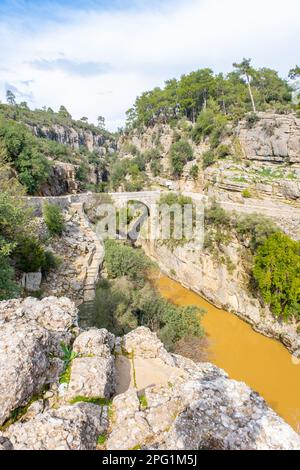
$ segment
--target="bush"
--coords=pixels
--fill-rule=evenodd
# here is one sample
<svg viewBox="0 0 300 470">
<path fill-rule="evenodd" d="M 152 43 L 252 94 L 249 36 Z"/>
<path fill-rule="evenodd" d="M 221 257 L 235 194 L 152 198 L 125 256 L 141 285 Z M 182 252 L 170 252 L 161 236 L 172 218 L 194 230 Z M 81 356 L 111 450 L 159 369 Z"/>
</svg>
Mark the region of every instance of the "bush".
<svg viewBox="0 0 300 470">
<path fill-rule="evenodd" d="M 184 167 L 187 162 L 193 160 L 193 149 L 187 141 L 181 140 L 172 145 L 170 151 L 170 158 L 172 171 L 175 176 L 181 176 Z"/>
<path fill-rule="evenodd" d="M 163 169 L 162 165 L 159 160 L 153 160 L 152 162 L 151 160 L 150 167 L 151 171 L 154 177 L 156 177 L 160 175 L 162 173 Z"/>
<path fill-rule="evenodd" d="M 216 152 L 219 159 L 220 158 L 224 158 L 230 155 L 231 154 L 231 150 L 229 146 L 230 145 L 222 144 L 220 145 L 219 145 Z"/>
<path fill-rule="evenodd" d="M 62 213 L 62 211 L 59 206 L 53 204 L 47 203 L 45 203 L 43 207 L 43 217 L 50 234 L 53 235 L 62 235 L 62 233 L 65 227 L 64 217 Z"/>
<path fill-rule="evenodd" d="M 52 251 L 46 250 L 45 253 L 45 259 L 44 264 L 42 267 L 43 274 L 46 274 L 53 270 L 57 269 L 60 266 L 61 262 L 61 258 L 55 255 Z"/>
<path fill-rule="evenodd" d="M 253 128 L 260 120 L 259 116 L 255 113 L 253 112 L 246 116 L 246 124 L 249 129 Z"/>
<path fill-rule="evenodd" d="M 20 288 L 14 280 L 14 270 L 10 265 L 8 257 L 3 256 L 0 252 L 0 301 L 16 297 L 20 294 Z"/>
<path fill-rule="evenodd" d="M 209 168 L 208 167 L 213 165 L 216 161 L 215 153 L 211 150 L 204 152 L 202 156 L 202 161 L 203 169 Z"/>
<path fill-rule="evenodd" d="M 247 188 L 242 191 L 242 196 L 245 198 L 251 198 L 252 196 L 252 195 L 251 191 Z"/>
<path fill-rule="evenodd" d="M 250 246 L 251 250 L 255 253 L 259 247 L 264 244 L 267 238 L 279 231 L 279 229 L 272 220 L 262 215 L 258 214 L 249 214 L 251 215 L 239 216 L 236 223 L 236 232 L 240 238 L 250 240 Z"/>
<path fill-rule="evenodd" d="M 254 278 L 259 288 L 264 301 L 269 305 L 273 313 L 277 316 L 282 316 L 286 318 L 293 316 L 300 318 L 300 243 L 290 239 L 289 237 L 282 233 L 278 232 L 270 236 L 258 250 L 253 271 Z"/>
<path fill-rule="evenodd" d="M 197 180 L 199 175 L 199 169 L 198 165 L 193 165 L 190 171 L 190 176 L 193 180 Z"/>
<path fill-rule="evenodd" d="M 205 213 L 205 224 L 215 226 L 216 228 L 223 227 L 229 228 L 231 224 L 231 217 L 218 203 L 214 202 L 213 203 L 210 208 L 206 208 Z"/>
<path fill-rule="evenodd" d="M 112 281 L 105 280 L 101 281 L 96 293 L 96 297 L 95 306 L 92 311 L 92 323 L 99 328 L 107 328 L 115 334 L 120 335 L 125 334 L 139 326 L 143 325 L 158 333 L 158 335 L 168 349 L 172 350 L 177 341 L 188 336 L 202 337 L 204 333 L 201 324 L 201 317 L 204 311 L 195 307 L 178 307 L 171 304 L 160 296 L 148 282 L 145 283 L 142 289 L 136 289 L 136 284 L 125 277 L 121 277 Z M 85 314 L 83 305 L 81 309 L 81 314 L 83 319 Z M 132 252 L 136 250 L 129 248 Z"/>
<path fill-rule="evenodd" d="M 15 250 L 15 255 L 17 263 L 17 267 L 23 272 L 29 273 L 30 272 L 37 272 L 45 266 L 46 259 L 45 252 L 43 248 L 37 239 L 33 238 L 31 239 L 24 239 Z"/>
<path fill-rule="evenodd" d="M 151 264 L 147 257 L 139 250 L 134 250 L 128 246 L 119 243 L 113 240 L 107 240 L 105 243 L 105 265 L 109 276 L 113 279 L 125 276 L 139 285 L 143 285 L 146 277 L 146 271 L 150 268 Z"/>
</svg>

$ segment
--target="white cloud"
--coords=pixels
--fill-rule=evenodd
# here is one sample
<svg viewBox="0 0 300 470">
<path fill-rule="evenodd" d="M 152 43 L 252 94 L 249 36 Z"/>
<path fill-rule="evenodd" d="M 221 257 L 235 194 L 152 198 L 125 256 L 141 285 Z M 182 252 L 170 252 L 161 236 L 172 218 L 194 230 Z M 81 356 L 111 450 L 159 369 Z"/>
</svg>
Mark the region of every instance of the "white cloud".
<svg viewBox="0 0 300 470">
<path fill-rule="evenodd" d="M 267 66 L 277 69 L 285 76 L 298 59 L 296 52 L 300 39 L 300 5 L 298 0 L 253 0 L 247 3 L 236 0 L 175 0 L 160 3 L 165 7 L 140 10 L 91 11 L 85 12 L 69 11 L 64 22 L 41 21 L 40 27 L 28 28 L 23 23 L 9 20 L 0 21 L 0 41 L 7 46 L 1 48 L 0 93 L 4 99 L 4 84 L 11 84 L 27 96 L 34 96 L 29 104 L 39 107 L 45 105 L 56 108 L 63 103 L 77 119 L 84 115 L 95 121 L 98 114 L 105 115 L 109 129 L 114 129 L 124 122 L 125 112 L 133 103 L 137 94 L 163 83 L 167 79 L 195 69 L 208 66 L 217 71 L 230 71 L 232 62 L 245 57 L 252 57 L 256 66 Z M 81 63 L 83 74 L 77 72 Z"/>
</svg>

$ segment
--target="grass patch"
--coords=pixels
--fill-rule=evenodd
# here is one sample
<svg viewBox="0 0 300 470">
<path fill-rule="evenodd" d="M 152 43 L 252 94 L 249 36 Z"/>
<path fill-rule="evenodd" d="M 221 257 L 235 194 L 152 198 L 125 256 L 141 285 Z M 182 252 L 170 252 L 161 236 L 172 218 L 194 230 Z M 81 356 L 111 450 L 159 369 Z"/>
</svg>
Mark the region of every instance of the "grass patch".
<svg viewBox="0 0 300 470">
<path fill-rule="evenodd" d="M 71 404 L 75 404 L 81 402 L 83 402 L 95 404 L 99 406 L 109 406 L 112 404 L 112 400 L 110 399 L 99 397 L 91 397 L 77 396 L 75 397 L 68 402 Z"/>
<path fill-rule="evenodd" d="M 100 445 L 104 445 L 107 439 L 107 436 L 105 434 L 101 434 L 98 438 L 97 440 L 97 444 Z"/>
<path fill-rule="evenodd" d="M 141 407 L 145 409 L 146 408 L 148 408 L 148 402 L 146 397 L 144 393 L 143 395 L 141 395 L 139 396 L 139 400 Z"/>
</svg>

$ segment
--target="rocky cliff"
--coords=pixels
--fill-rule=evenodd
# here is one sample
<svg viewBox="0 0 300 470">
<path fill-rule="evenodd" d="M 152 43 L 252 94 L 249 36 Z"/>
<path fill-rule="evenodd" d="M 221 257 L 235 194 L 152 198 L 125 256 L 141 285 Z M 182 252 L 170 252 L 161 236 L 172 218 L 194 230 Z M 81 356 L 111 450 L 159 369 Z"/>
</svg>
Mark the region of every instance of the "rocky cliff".
<svg viewBox="0 0 300 470">
<path fill-rule="evenodd" d="M 155 335 L 143 326 L 119 339 L 105 330 L 92 329 L 79 334 L 74 306 L 68 299 L 51 297 L 40 301 L 35 299 L 13 300 L 0 303 L 0 369 L 1 373 L 0 414 L 0 449 L 34 449 L 38 450 L 53 449 L 79 450 L 90 449 L 213 449 L 300 449 L 300 437 L 278 416 L 267 406 L 263 399 L 244 384 L 229 379 L 225 372 L 210 364 L 196 363 L 177 355 L 168 353 Z"/>
<path fill-rule="evenodd" d="M 247 197 L 256 197 L 282 199 L 293 201 L 299 201 L 300 197 L 300 120 L 293 113 L 285 115 L 266 113 L 258 113 L 255 122 L 251 123 L 245 119 L 227 129 L 227 134 L 223 137 L 222 144 L 228 148 L 228 156 L 217 159 L 215 163 L 207 168 L 203 168 L 203 154 L 210 149 L 209 140 L 205 140 L 199 144 L 195 144 L 190 137 L 191 123 L 186 122 L 174 128 L 167 125 L 157 125 L 139 130 L 135 130 L 128 134 L 121 136 L 118 145 L 121 155 L 127 156 L 128 144 L 132 144 L 141 152 L 153 149 L 158 150 L 163 170 L 158 177 L 154 178 L 148 167 L 148 172 L 151 179 L 156 184 L 178 190 L 206 192 L 212 188 L 221 198 L 229 196 L 237 200 L 244 200 L 243 192 L 247 189 Z M 194 160 L 187 163 L 180 178 L 172 179 L 169 157 L 171 145 L 179 138 L 187 140 L 193 148 Z M 196 179 L 191 176 L 190 170 L 193 165 L 198 165 L 199 173 Z"/>
<path fill-rule="evenodd" d="M 86 129 L 82 129 L 74 126 L 70 126 L 55 124 L 50 126 L 46 125 L 28 124 L 34 135 L 51 140 L 55 141 L 62 144 L 67 145 L 75 149 L 79 149 L 80 147 L 84 147 L 91 152 L 95 151 L 100 155 L 105 155 L 110 152 L 114 152 L 116 149 L 116 143 L 114 137 L 106 131 Z"/>
</svg>

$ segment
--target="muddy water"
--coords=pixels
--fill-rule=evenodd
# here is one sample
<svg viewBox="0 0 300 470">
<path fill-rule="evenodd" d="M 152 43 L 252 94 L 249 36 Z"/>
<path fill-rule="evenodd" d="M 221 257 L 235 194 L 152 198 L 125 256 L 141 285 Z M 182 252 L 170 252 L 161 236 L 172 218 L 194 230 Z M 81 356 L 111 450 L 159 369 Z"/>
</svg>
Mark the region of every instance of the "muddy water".
<svg viewBox="0 0 300 470">
<path fill-rule="evenodd" d="M 180 305 L 196 305 L 204 308 L 207 312 L 204 316 L 202 322 L 208 338 L 207 353 L 209 361 L 226 370 L 231 378 L 245 382 L 252 388 L 263 396 L 272 408 L 300 433 L 300 363 L 296 364 L 288 350 L 278 342 L 255 332 L 249 325 L 234 315 L 218 309 L 211 305 L 198 295 L 184 288 L 179 284 L 162 275 L 157 282 L 158 287 L 162 295 L 173 303 Z"/>
</svg>

